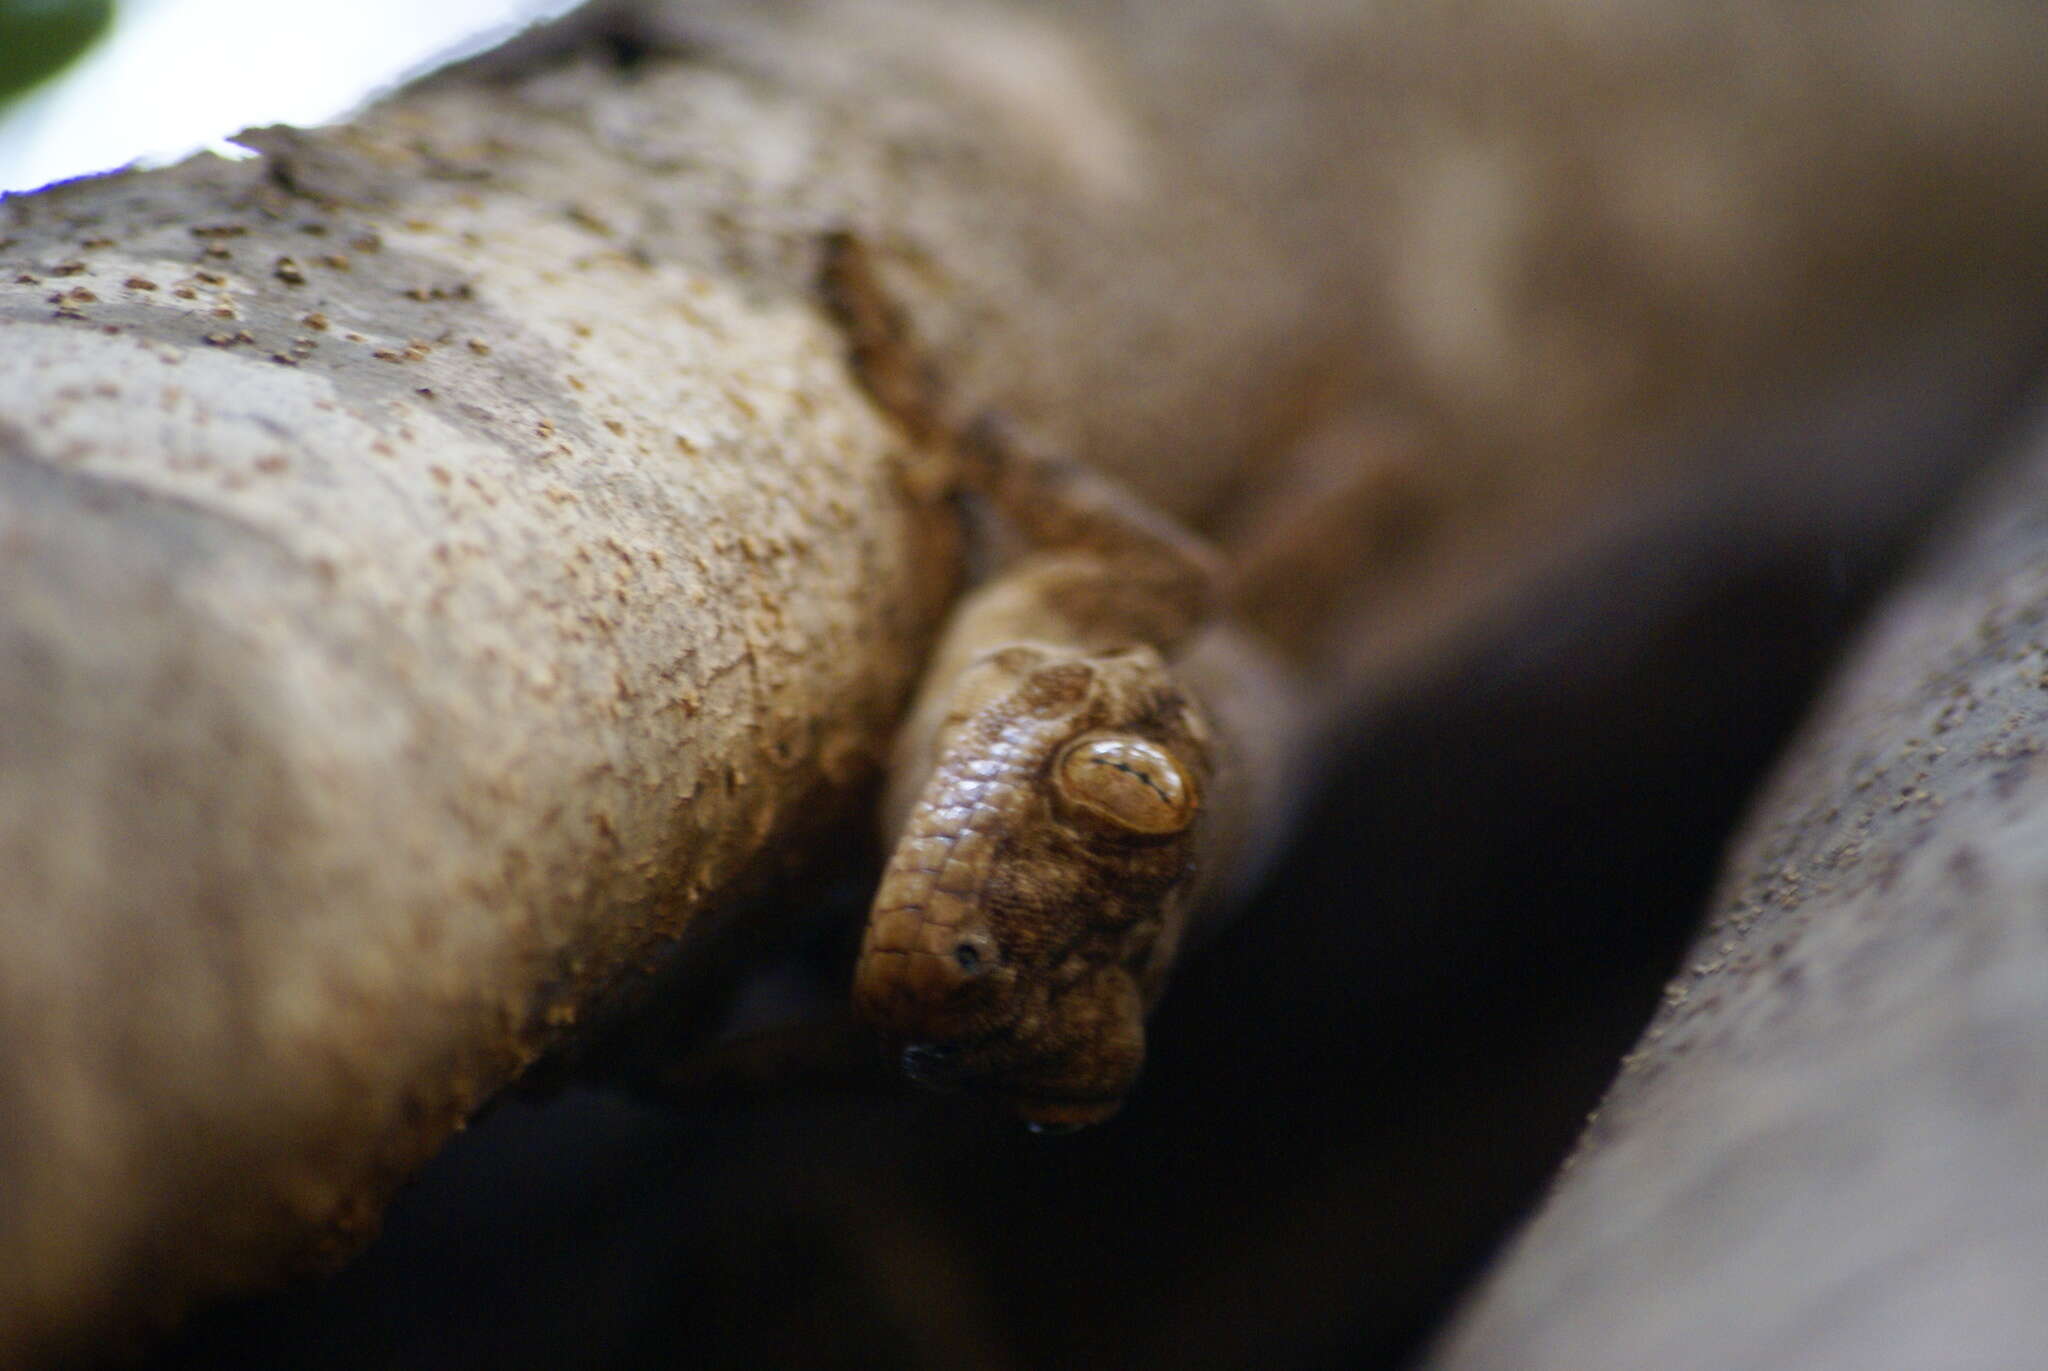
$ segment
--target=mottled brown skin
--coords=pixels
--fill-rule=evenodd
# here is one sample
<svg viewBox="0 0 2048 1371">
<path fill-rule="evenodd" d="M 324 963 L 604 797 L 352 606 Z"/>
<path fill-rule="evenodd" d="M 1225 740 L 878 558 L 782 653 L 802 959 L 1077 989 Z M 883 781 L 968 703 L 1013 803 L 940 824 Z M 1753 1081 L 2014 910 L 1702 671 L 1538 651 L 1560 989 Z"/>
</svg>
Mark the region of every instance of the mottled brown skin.
<svg viewBox="0 0 2048 1371">
<path fill-rule="evenodd" d="M 1145 1011 L 1159 994 L 1198 891 L 1204 793 L 1215 771 L 1216 741 L 1202 712 L 1150 646 L 1090 653 L 1022 643 L 989 652 L 961 672 L 933 741 L 937 761 L 910 812 L 876 898 L 856 974 L 855 1007 L 897 1051 L 906 1074 L 924 1084 L 986 1092 L 1038 1129 L 1058 1129 L 1098 1122 L 1116 1112 L 1143 1064 Z"/>
<path fill-rule="evenodd" d="M 957 608 L 898 743 L 887 805 L 895 847 L 876 896 L 855 974 L 853 1005 L 915 1082 L 986 1095 L 1039 1131 L 1064 1131 L 1106 1119 L 1118 1110 L 1143 1066 L 1145 1013 L 1156 1003 L 1192 918 L 1256 863 L 1255 831 L 1273 828 L 1299 716 L 1281 673 L 1221 616 L 1222 561 L 1204 542 L 1083 463 L 1038 451 L 994 415 L 961 422 L 950 415 L 934 371 L 915 349 L 858 236 L 840 232 L 821 242 L 821 296 L 848 335 L 851 366 L 911 440 L 1027 548 Z"/>
</svg>

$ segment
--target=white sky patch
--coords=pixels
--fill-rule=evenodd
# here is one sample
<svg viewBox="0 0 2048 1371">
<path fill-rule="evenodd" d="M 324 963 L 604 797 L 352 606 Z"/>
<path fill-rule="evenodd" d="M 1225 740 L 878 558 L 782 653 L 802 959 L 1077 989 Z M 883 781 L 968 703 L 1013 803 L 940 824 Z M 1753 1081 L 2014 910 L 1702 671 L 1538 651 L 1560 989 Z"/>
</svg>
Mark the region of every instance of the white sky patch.
<svg viewBox="0 0 2048 1371">
<path fill-rule="evenodd" d="M 93 50 L 53 81 L 0 113 L 0 191 L 22 190 L 127 164 L 172 162 L 203 147 L 241 156 L 222 140 L 246 127 L 276 123 L 307 125 L 332 121 L 405 77 L 491 45 L 529 23 L 571 8 L 575 0 L 119 0 L 112 30 Z"/>
</svg>

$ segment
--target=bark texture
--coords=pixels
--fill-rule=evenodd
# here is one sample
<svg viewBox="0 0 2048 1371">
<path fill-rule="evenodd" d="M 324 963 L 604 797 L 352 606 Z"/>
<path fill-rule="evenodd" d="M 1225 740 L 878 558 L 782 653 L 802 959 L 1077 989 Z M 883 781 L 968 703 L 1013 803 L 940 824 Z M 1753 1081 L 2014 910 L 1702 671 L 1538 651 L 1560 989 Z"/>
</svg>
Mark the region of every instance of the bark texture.
<svg viewBox="0 0 2048 1371">
<path fill-rule="evenodd" d="M 257 135 L 261 159 L 72 183 L 0 207 L 0 1360 L 66 1355 L 363 1239 L 383 1198 L 472 1108 L 670 949 L 699 950 L 739 891 L 793 862 L 861 796 L 955 577 L 944 477 L 862 394 L 813 289 L 821 237 L 850 230 L 866 242 L 961 409 L 989 404 L 1214 529 L 1269 478 L 1269 456 L 1366 387 L 1432 432 L 1453 566 L 1510 562 L 1560 508 L 1578 512 L 1714 454 L 1678 436 L 1941 331 L 1994 357 L 2036 319 L 2048 176 L 2035 122 L 2048 20 L 2032 6 L 1983 4 L 1958 20 L 1897 0 L 1847 7 L 1650 5 L 1623 16 L 1567 2 L 1382 9 L 1329 0 L 1006 4 L 848 2 L 631 6 L 568 55 L 436 79 L 333 131 Z M 1470 579 L 1410 575 L 1402 651 L 1466 617 Z"/>
<path fill-rule="evenodd" d="M 362 1240 L 389 1189 L 491 1092 L 671 945 L 699 946 L 749 877 L 787 865 L 865 790 L 953 578 L 953 515 L 916 455 L 856 386 L 811 286 L 820 234 L 850 226 L 882 236 L 964 314 L 1014 320 L 979 343 L 982 366 L 1014 358 L 1018 389 L 1102 432 L 1174 437 L 1193 483 L 1256 438 L 1259 394 L 1320 345 L 1278 253 L 1112 104 L 1099 114 L 1155 182 L 1105 189 L 1061 161 L 1074 139 L 1014 128 L 943 77 L 959 20 L 933 11 L 927 35 L 872 72 L 794 20 L 767 47 L 776 65 L 840 75 L 813 90 L 738 57 L 650 58 L 633 79 L 589 55 L 516 85 L 441 82 L 331 133 L 262 135 L 263 160 L 87 181 L 9 202 L 0 300 L 5 650 L 0 653 L 0 940 L 0 1360 L 65 1352 Z M 1067 263 L 1138 264 L 1091 306 Z M 1073 61 L 1058 31 L 1029 28 L 1054 68 Z"/>
<path fill-rule="evenodd" d="M 1710 920 L 1549 1200 L 1430 1363 L 1443 1368 L 1616 1368 L 1986 1369 L 2034 1365 L 2044 1343 L 2039 1294 L 2048 1284 L 2048 926 L 2048 801 L 2039 760 L 2048 734 L 2048 421 L 2037 411 L 2010 462 L 1984 482 L 1871 628 L 1746 825 Z"/>
</svg>

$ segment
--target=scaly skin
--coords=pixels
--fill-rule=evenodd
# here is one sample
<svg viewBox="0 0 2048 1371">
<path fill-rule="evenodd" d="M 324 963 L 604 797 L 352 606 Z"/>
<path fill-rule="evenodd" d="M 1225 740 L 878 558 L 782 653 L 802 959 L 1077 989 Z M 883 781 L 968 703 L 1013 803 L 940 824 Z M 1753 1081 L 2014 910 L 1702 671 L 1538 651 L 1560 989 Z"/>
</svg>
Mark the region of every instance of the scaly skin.
<svg viewBox="0 0 2048 1371">
<path fill-rule="evenodd" d="M 1207 830 L 1202 802 L 1215 773 L 1216 741 L 1202 712 L 1150 647 L 1089 654 L 1021 643 L 986 654 L 961 673 L 935 737 L 936 764 L 912 807 L 876 898 L 856 973 L 855 1007 L 898 1052 L 907 1075 L 925 1084 L 986 1092 L 1038 1129 L 1060 1129 L 1096 1122 L 1116 1112 L 1143 1063 L 1145 1010 L 1157 996 L 1201 885 L 1199 856 Z"/>
<path fill-rule="evenodd" d="M 990 415 L 962 424 L 949 414 L 932 369 L 914 350 L 857 237 L 835 232 L 822 241 L 821 296 L 848 335 L 852 365 L 880 406 L 1033 549 L 991 578 L 957 609 L 898 744 L 889 803 L 896 845 L 878 891 L 855 973 L 853 1004 L 916 1082 L 987 1095 L 1040 1131 L 1066 1131 L 1113 1116 L 1142 1068 L 1146 1013 L 1158 999 L 1190 922 L 1258 868 L 1259 840 L 1283 828 L 1304 715 L 1282 671 L 1219 613 L 1222 562 L 1206 544 L 1085 465 L 1036 452 Z"/>
</svg>

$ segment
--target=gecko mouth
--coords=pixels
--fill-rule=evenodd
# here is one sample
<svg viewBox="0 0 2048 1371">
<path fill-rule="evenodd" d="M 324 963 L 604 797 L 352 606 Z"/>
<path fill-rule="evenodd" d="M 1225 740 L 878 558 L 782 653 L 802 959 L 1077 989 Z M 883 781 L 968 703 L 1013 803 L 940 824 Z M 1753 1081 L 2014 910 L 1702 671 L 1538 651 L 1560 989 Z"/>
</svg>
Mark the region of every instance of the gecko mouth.
<svg viewBox="0 0 2048 1371">
<path fill-rule="evenodd" d="M 998 1085 L 987 1092 L 999 1100 L 1035 1134 L 1067 1134 L 1112 1117 L 1122 1107 L 1123 1097 L 1095 1095 L 1007 1097 Z M 978 1074 L 969 1055 L 957 1043 L 919 1042 L 905 1045 L 897 1055 L 899 1069 L 906 1078 L 924 1088 L 954 1094 L 976 1080 Z"/>
<path fill-rule="evenodd" d="M 1059 1058 L 1018 1058 L 1014 1025 L 1003 1025 L 980 1035 L 955 1039 L 898 1040 L 886 1050 L 903 1077 L 917 1086 L 940 1093 L 973 1095 L 992 1101 L 1030 1126 L 1034 1132 L 1066 1132 L 1109 1118 L 1120 1110 L 1127 1087 L 1105 1090 L 1077 1083 L 1080 1088 L 1064 1088 Z"/>
<path fill-rule="evenodd" d="M 967 1090 L 983 1093 L 994 1088 L 988 1057 L 993 1046 L 1014 1036 L 1010 1026 L 1002 1025 L 988 1032 L 968 1037 L 937 1039 L 896 1040 L 901 1045 L 892 1049 L 900 1074 L 917 1085 L 940 1092 L 955 1093 Z"/>
</svg>

